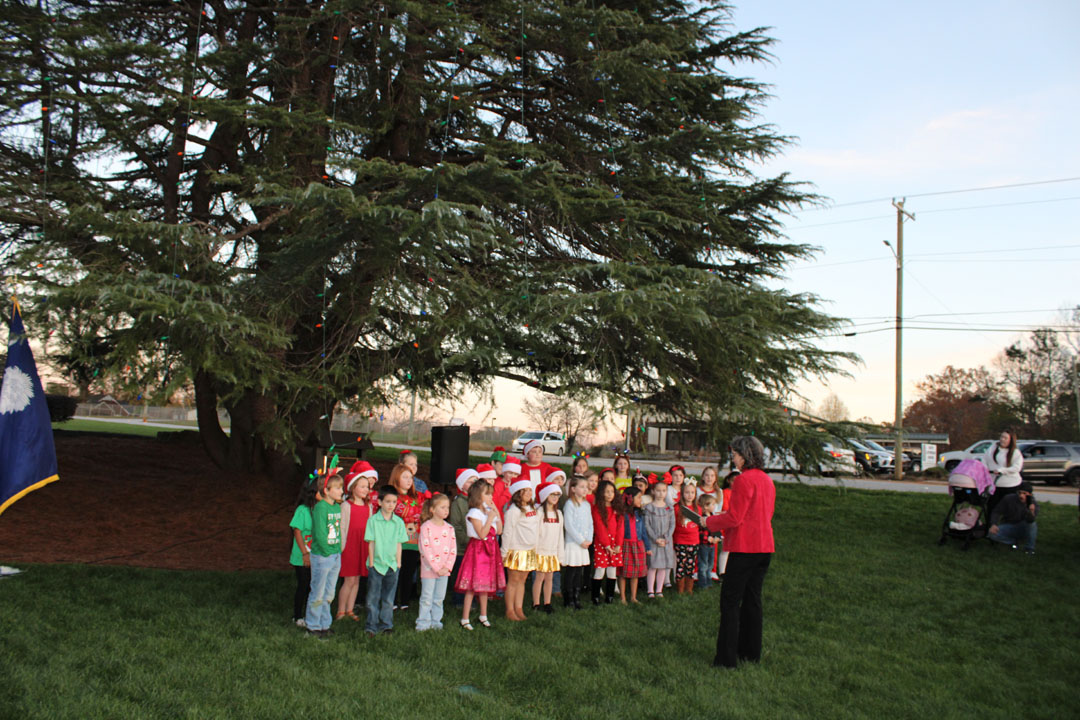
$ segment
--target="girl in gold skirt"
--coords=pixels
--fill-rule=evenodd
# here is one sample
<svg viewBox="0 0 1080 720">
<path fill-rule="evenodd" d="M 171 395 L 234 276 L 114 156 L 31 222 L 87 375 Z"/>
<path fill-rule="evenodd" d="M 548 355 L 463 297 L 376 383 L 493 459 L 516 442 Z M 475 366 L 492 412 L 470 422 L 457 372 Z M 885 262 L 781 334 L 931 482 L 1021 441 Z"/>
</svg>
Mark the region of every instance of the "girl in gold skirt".
<svg viewBox="0 0 1080 720">
<path fill-rule="evenodd" d="M 502 542 L 503 564 L 507 571 L 507 583 L 505 591 L 506 617 L 513 622 L 526 619 L 523 610 L 524 588 L 527 574 L 537 569 L 536 549 L 539 526 L 539 517 L 533 501 L 533 491 L 530 479 L 523 477 L 510 485 L 511 503 L 505 513 Z"/>
<path fill-rule="evenodd" d="M 537 492 L 540 503 L 540 520 L 537 547 L 537 572 L 532 586 L 533 610 L 541 609 L 541 594 L 543 594 L 543 611 L 549 614 L 553 612 L 551 602 L 553 574 L 559 571 L 563 545 L 563 514 L 558 508 L 558 502 L 561 496 L 561 489 L 556 482 L 545 482 L 538 485 Z"/>
</svg>

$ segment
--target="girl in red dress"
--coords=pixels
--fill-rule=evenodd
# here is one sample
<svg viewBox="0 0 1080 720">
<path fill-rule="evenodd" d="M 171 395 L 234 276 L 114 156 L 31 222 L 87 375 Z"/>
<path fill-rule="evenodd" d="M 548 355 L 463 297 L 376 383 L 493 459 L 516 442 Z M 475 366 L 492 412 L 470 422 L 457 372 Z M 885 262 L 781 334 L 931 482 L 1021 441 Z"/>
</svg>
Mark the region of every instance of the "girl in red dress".
<svg viewBox="0 0 1080 720">
<path fill-rule="evenodd" d="M 368 544 L 363 540 L 367 522 L 373 510 L 369 500 L 371 487 L 377 479 L 377 473 L 367 462 L 357 461 L 345 477 L 346 501 L 342 503 L 341 533 L 343 541 L 340 576 L 344 579 L 338 598 L 337 620 L 346 617 L 355 621 L 361 620 L 354 611 L 361 579 L 367 577 L 367 566 Z"/>
<path fill-rule="evenodd" d="M 614 591 L 617 568 L 623 565 L 622 547 L 624 526 L 622 517 L 613 508 L 616 493 L 614 483 L 602 480 L 597 487 L 593 513 L 594 541 L 594 571 L 592 583 L 592 597 L 594 605 L 600 604 L 600 591 L 602 582 L 607 604 L 614 601 Z"/>
<path fill-rule="evenodd" d="M 401 564 L 397 589 L 397 607 L 403 610 L 407 608 L 412 599 L 415 587 L 415 580 L 420 560 L 418 543 L 421 511 L 423 502 L 431 493 L 419 494 L 415 486 L 413 473 L 406 465 L 398 463 L 392 470 L 388 484 L 394 487 L 398 494 L 398 501 L 394 511 L 404 521 L 408 535 L 408 541 L 402 544 Z"/>
</svg>

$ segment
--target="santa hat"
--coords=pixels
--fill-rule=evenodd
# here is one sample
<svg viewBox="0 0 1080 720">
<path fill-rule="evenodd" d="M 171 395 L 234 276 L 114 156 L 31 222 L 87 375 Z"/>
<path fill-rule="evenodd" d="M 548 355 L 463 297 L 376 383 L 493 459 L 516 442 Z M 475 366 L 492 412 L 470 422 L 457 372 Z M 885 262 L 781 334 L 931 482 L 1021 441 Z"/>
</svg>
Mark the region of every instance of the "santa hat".
<svg viewBox="0 0 1080 720">
<path fill-rule="evenodd" d="M 522 467 L 519 460 L 514 457 L 507 457 L 502 467 L 503 474 L 511 473 L 521 475 Z"/>
<path fill-rule="evenodd" d="M 523 448 L 523 453 L 527 456 L 529 452 L 533 449 L 537 447 L 544 448 L 543 443 L 539 440 L 534 439 L 526 443 Z"/>
<path fill-rule="evenodd" d="M 471 468 L 461 468 L 456 470 L 456 475 L 455 482 L 459 490 L 460 491 L 464 492 L 464 484 L 470 479 L 476 479 L 478 476 L 477 472 Z"/>
<path fill-rule="evenodd" d="M 544 478 L 545 482 L 554 484 L 558 478 L 562 477 L 562 482 L 565 483 L 566 477 L 565 472 L 559 469 L 554 469 Z"/>
<path fill-rule="evenodd" d="M 500 462 L 505 462 L 507 455 L 506 449 L 502 446 L 496 446 L 493 451 L 489 459 L 491 463 Z"/>
<path fill-rule="evenodd" d="M 492 480 L 496 478 L 497 474 L 494 468 L 491 464 L 483 463 L 477 466 L 476 469 L 479 478 L 487 480 Z"/>
<path fill-rule="evenodd" d="M 350 491 L 352 486 L 359 477 L 367 477 L 374 480 L 378 478 L 378 473 L 367 461 L 357 460 L 351 467 L 344 479 L 346 492 Z"/>
<path fill-rule="evenodd" d="M 509 490 L 512 496 L 519 491 L 525 489 L 532 489 L 532 482 L 527 478 L 521 478 L 510 484 Z"/>
<path fill-rule="evenodd" d="M 542 482 L 537 488 L 537 495 L 541 504 L 545 502 L 548 497 L 553 494 L 561 494 L 561 489 L 555 482 Z"/>
</svg>

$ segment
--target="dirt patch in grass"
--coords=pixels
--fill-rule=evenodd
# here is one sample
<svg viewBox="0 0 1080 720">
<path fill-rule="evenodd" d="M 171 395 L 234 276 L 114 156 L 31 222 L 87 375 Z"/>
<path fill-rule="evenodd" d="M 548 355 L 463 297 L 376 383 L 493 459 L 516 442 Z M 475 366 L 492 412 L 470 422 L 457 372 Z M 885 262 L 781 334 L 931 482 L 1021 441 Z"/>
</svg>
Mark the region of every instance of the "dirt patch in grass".
<svg viewBox="0 0 1080 720">
<path fill-rule="evenodd" d="M 297 486 L 275 483 L 260 477 L 227 473 L 213 466 L 198 441 L 58 433 L 56 441 L 60 480 L 22 498 L 0 516 L 0 563 L 89 563 L 177 569 L 234 570 L 287 569 L 291 537 L 288 526 L 295 507 Z M 382 479 L 389 478 L 391 463 L 374 461 Z M 420 476 L 425 477 L 428 469 L 421 467 Z"/>
</svg>

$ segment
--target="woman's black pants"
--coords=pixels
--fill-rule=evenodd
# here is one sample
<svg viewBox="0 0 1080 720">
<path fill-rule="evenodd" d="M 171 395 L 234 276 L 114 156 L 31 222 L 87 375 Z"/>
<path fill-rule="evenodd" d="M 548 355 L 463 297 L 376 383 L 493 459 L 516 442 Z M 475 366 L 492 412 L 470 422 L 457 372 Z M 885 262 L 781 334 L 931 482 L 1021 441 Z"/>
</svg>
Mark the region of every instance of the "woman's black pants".
<svg viewBox="0 0 1080 720">
<path fill-rule="evenodd" d="M 760 661 L 762 640 L 762 585 L 772 557 L 772 553 L 744 553 L 732 552 L 729 556 L 720 594 L 721 616 L 714 666 L 736 667 L 739 660 L 754 662 Z"/>
</svg>

